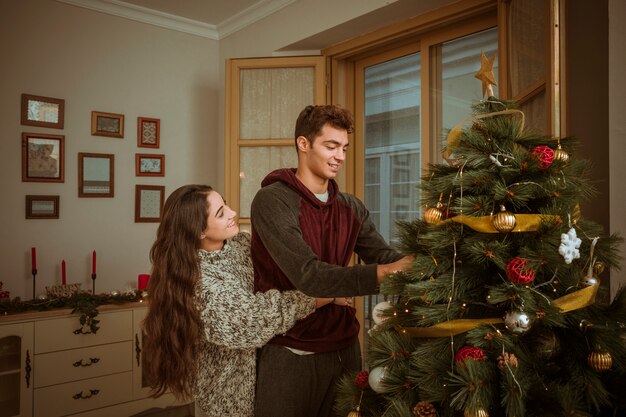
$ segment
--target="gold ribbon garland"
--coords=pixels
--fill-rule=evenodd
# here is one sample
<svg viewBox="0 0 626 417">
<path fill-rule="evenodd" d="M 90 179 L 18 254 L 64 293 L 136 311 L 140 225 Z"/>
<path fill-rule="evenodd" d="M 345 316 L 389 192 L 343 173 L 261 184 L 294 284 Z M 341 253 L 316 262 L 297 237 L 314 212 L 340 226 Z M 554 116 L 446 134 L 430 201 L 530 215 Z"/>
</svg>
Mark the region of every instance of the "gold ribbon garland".
<svg viewBox="0 0 626 417">
<path fill-rule="evenodd" d="M 520 116 L 521 120 L 519 132 L 523 132 L 525 121 L 525 115 L 521 110 L 513 109 L 507 109 L 507 110 L 477 115 L 465 118 L 452 129 L 449 132 L 446 139 L 446 150 L 443 155 L 443 159 L 448 159 L 451 153 L 450 149 L 458 145 L 462 131 L 462 125 L 467 121 L 478 121 L 481 119 L 498 115 L 515 114 Z"/>
<path fill-rule="evenodd" d="M 460 319 L 444 322 L 428 327 L 407 327 L 395 326 L 396 330 L 412 337 L 425 337 L 429 338 L 436 337 L 448 337 L 466 332 L 484 324 L 498 324 L 503 322 L 503 318 L 484 318 L 482 319 Z M 593 285 L 563 296 L 553 301 L 553 305 L 557 307 L 564 313 L 586 307 L 594 304 L 599 285 Z"/>
<path fill-rule="evenodd" d="M 529 232 L 538 230 L 539 227 L 543 221 L 555 221 L 559 219 L 559 216 L 553 215 L 525 214 L 515 214 L 516 224 L 512 232 Z M 459 215 L 445 221 L 452 221 L 466 225 L 476 231 L 486 233 L 502 233 L 493 226 L 491 220 L 492 216 L 482 216 L 478 217 Z"/>
</svg>

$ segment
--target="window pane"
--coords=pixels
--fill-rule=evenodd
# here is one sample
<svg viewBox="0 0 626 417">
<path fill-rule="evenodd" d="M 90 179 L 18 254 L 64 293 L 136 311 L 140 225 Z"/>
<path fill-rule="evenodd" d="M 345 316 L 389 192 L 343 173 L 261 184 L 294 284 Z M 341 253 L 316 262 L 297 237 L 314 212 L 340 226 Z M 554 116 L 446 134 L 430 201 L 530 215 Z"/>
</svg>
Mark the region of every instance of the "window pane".
<svg viewBox="0 0 626 417">
<path fill-rule="evenodd" d="M 295 146 L 267 146 L 263 147 L 241 147 L 240 150 L 240 211 L 239 216 L 243 218 L 250 218 L 250 208 L 252 200 L 261 186 L 261 182 L 265 176 L 273 170 L 279 168 L 297 166 L 297 154 Z"/>
<path fill-rule="evenodd" d="M 420 72 L 421 62 L 419 52 L 371 66 L 365 69 L 364 79 L 365 85 L 365 189 L 364 200 L 381 235 L 389 242 L 393 241 L 396 235 L 395 220 L 406 219 L 417 216 L 419 211 L 419 197 L 415 188 L 420 176 L 420 158 L 421 140 L 420 133 L 421 119 Z"/>
<path fill-rule="evenodd" d="M 526 127 L 541 133 L 548 133 L 549 128 L 546 90 L 548 77 L 549 62 L 547 58 L 549 41 L 549 3 L 542 0 L 511 0 L 508 7 L 507 23 L 509 44 L 509 73 L 510 97 L 521 102 L 521 109 L 526 114 Z"/>
<path fill-rule="evenodd" d="M 313 67 L 299 67 L 297 68 L 278 68 L 242 69 L 240 73 L 240 139 L 268 139 L 293 138 L 294 124 L 300 111 L 307 105 L 314 103 L 315 71 Z"/>
<path fill-rule="evenodd" d="M 545 82 L 546 76 L 547 39 L 548 35 L 548 11 L 549 3 L 544 0 L 511 0 L 509 6 L 509 15 L 506 17 L 511 41 L 509 47 L 509 55 L 511 96 L 515 96 L 539 81 Z"/>
<path fill-rule="evenodd" d="M 471 114 L 471 106 L 477 101 L 482 99 L 482 83 L 473 76 L 481 67 L 481 51 L 490 59 L 495 53 L 496 57 L 494 62 L 493 71 L 497 81 L 498 68 L 497 45 L 497 28 L 487 30 L 441 44 L 441 85 L 440 100 L 443 129 L 440 133 L 440 137 Z M 494 95 L 498 97 L 498 88 L 494 86 Z"/>
</svg>

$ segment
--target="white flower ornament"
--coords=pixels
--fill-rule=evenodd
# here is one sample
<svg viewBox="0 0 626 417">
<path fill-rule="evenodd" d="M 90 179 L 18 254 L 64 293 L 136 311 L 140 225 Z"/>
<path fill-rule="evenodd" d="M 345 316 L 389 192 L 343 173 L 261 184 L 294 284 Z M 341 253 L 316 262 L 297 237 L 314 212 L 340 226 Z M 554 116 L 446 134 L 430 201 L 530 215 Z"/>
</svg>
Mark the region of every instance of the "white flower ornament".
<svg viewBox="0 0 626 417">
<path fill-rule="evenodd" d="M 570 228 L 568 232 L 561 234 L 561 243 L 559 247 L 559 254 L 563 256 L 566 263 L 569 264 L 575 259 L 580 258 L 580 253 L 578 249 L 581 244 L 581 239 L 578 238 L 576 232 L 574 228 Z"/>
</svg>

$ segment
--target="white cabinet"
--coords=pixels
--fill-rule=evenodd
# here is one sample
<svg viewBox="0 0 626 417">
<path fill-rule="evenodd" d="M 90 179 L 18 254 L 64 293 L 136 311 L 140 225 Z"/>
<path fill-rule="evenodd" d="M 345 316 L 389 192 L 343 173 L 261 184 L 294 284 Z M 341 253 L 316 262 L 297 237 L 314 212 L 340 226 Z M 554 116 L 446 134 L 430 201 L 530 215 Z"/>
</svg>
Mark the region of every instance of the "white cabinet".
<svg viewBox="0 0 626 417">
<path fill-rule="evenodd" d="M 131 306 L 102 306 L 98 315 L 99 329 L 95 334 L 81 327 L 78 316 L 67 311 L 39 313 L 34 318 L 28 319 L 28 315 L 20 315 L 0 317 L 0 417 L 27 416 L 41 417 L 80 416 L 128 416 L 152 407 L 163 407 L 176 404 L 173 396 L 168 394 L 155 400 L 151 398 L 149 382 L 144 372 L 142 351 L 143 345 L 141 323 L 147 311 L 145 304 L 136 303 Z"/>
<path fill-rule="evenodd" d="M 33 397 L 33 322 L 0 325 L 0 417 L 28 416 L 32 415 Z"/>
</svg>

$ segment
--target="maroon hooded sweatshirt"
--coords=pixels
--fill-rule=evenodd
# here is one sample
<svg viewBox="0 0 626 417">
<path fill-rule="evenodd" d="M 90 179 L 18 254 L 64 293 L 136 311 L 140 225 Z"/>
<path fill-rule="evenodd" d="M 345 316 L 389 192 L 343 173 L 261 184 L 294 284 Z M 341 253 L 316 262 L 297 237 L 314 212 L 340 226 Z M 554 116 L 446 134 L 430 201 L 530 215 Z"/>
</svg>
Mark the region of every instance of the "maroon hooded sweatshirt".
<svg viewBox="0 0 626 417">
<path fill-rule="evenodd" d="M 322 202 L 303 184 L 296 178 L 294 169 L 279 169 L 271 173 L 263 180 L 261 189 L 256 195 L 251 206 L 252 228 L 251 254 L 253 259 L 255 291 L 265 292 L 271 288 L 283 291 L 297 289 L 312 297 L 350 297 L 377 293 L 376 264 L 390 263 L 400 259 L 402 255 L 388 246 L 373 224 L 363 203 L 354 196 L 340 192 L 334 179 L 328 182 L 328 202 Z M 330 304 L 319 309 L 311 315 L 299 321 L 286 334 L 275 336 L 270 343 L 313 352 L 328 352 L 342 349 L 352 346 L 359 331 L 359 324 L 355 315 L 356 309 Z M 366 264 L 347 267 L 354 251 Z"/>
</svg>

